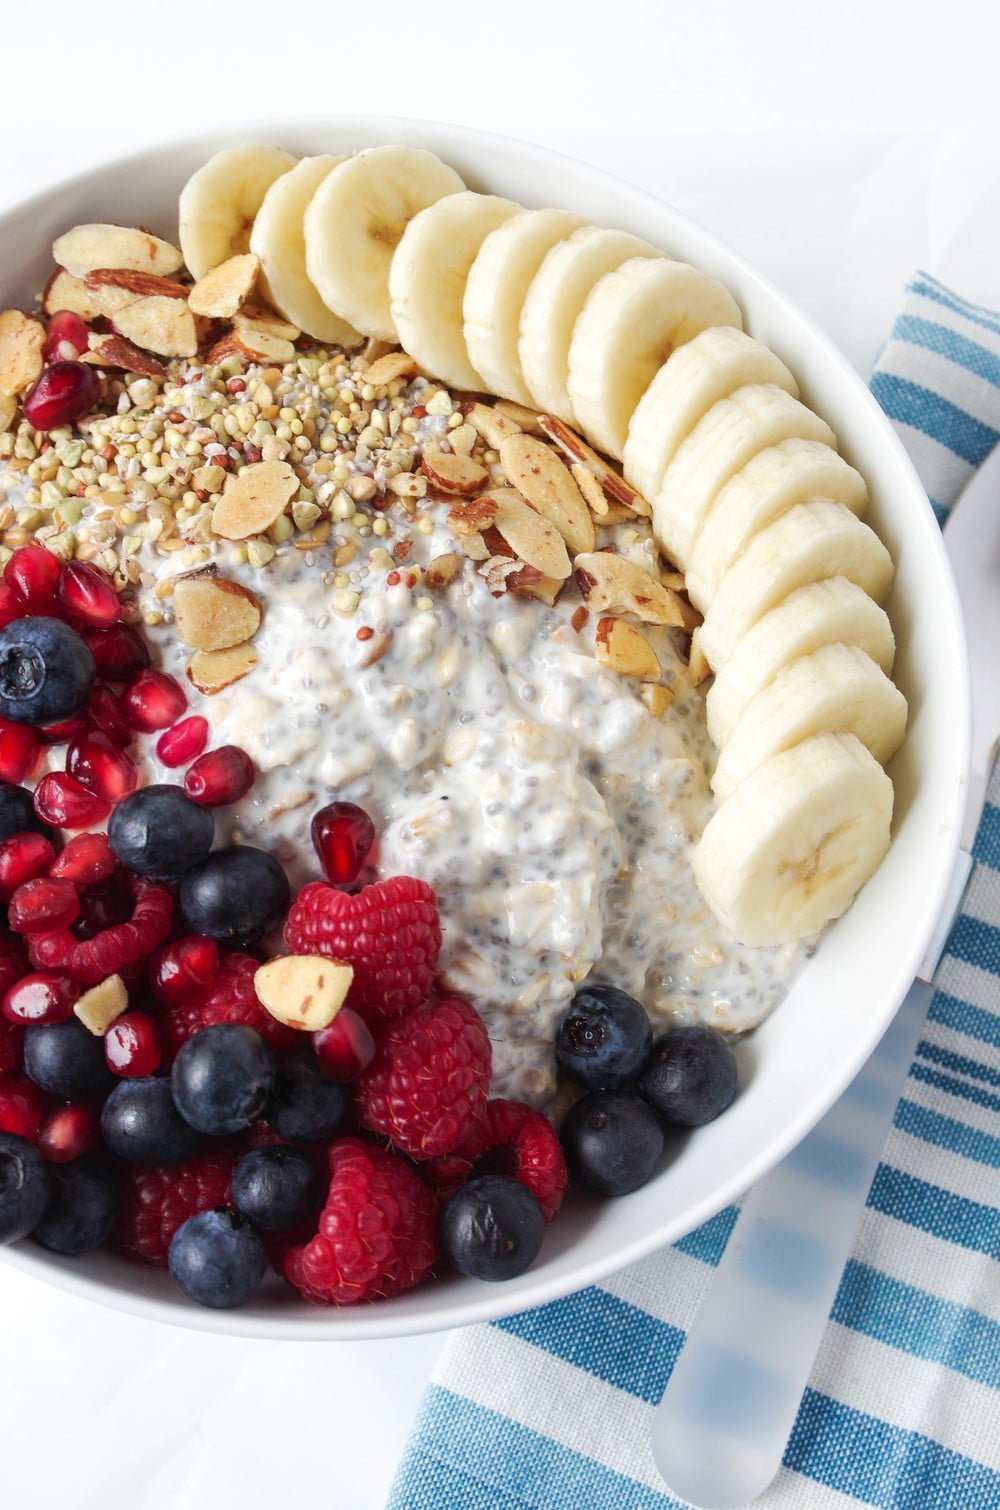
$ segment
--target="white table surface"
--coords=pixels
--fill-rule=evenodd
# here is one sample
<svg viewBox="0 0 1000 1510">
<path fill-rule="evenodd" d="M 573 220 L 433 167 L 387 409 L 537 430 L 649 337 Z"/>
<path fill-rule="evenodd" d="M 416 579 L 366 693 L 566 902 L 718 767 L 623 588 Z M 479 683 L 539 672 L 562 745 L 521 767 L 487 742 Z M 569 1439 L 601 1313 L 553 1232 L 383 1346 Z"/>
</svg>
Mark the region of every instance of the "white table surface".
<svg viewBox="0 0 1000 1510">
<path fill-rule="evenodd" d="M 621 0 L 544 6 L 541 0 L 508 0 L 502 5 L 341 7 L 331 1 L 164 8 L 101 4 L 89 16 L 52 0 L 4 16 L 0 134 L 4 147 L 0 207 L 98 160 L 198 127 L 264 115 L 366 111 L 432 117 L 530 139 L 592 161 L 660 194 L 714 230 L 792 294 L 867 371 L 911 269 L 923 265 L 978 300 L 1000 304 L 1000 92 L 997 82 L 1000 12 L 992 1 L 846 0 L 820 11 L 797 0 L 706 1 L 694 6 Z M 380 1510 L 441 1338 L 330 1346 L 244 1342 L 170 1329 L 90 1306 L 2 1266 L 0 1277 L 0 1503 L 12 1510 L 176 1510 L 272 1510 Z"/>
</svg>

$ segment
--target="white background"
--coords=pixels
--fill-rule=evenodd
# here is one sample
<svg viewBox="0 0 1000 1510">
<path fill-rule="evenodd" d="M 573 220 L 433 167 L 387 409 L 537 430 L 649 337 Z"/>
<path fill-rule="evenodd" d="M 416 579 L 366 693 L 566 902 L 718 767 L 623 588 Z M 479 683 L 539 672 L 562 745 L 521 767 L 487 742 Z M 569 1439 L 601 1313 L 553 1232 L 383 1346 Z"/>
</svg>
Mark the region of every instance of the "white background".
<svg viewBox="0 0 1000 1510">
<path fill-rule="evenodd" d="M 258 116 L 371 112 L 431 117 L 529 139 L 589 160 L 664 196 L 719 234 L 795 297 L 866 371 L 885 333 L 909 273 L 922 265 L 975 299 L 1000 305 L 1000 11 L 992 0 L 843 0 L 821 7 L 804 0 L 707 0 L 696 4 L 522 0 L 430 5 L 384 0 L 380 6 L 204 0 L 200 4 L 7 7 L 0 45 L 0 207 L 102 159 L 175 135 Z M 89 1306 L 0 1266 L 0 1503 L 8 1510 L 163 1510 L 380 1509 L 440 1339 L 349 1346 L 244 1342 L 169 1329 Z"/>
</svg>

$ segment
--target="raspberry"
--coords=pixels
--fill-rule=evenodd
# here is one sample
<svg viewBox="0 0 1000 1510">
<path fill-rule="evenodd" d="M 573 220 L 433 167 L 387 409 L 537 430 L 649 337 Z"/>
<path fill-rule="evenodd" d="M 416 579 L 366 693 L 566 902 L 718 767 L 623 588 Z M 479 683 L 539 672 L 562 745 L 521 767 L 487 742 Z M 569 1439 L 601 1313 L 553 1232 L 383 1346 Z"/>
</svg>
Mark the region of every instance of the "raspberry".
<svg viewBox="0 0 1000 1510">
<path fill-rule="evenodd" d="M 230 1146 L 218 1143 L 207 1153 L 197 1155 L 183 1163 L 169 1167 L 125 1166 L 121 1182 L 121 1206 L 115 1229 L 115 1238 L 120 1249 L 128 1257 L 153 1265 L 166 1266 L 170 1241 L 178 1227 L 190 1216 L 228 1202 L 230 1178 L 237 1157 Z"/>
<path fill-rule="evenodd" d="M 355 975 L 346 1001 L 375 1031 L 384 1022 L 398 1017 L 427 1001 L 442 941 L 435 893 L 424 881 L 403 875 L 367 886 L 355 894 L 348 894 L 322 882 L 308 883 L 293 904 L 285 926 L 284 939 L 291 953 L 320 954 L 352 964 Z"/>
<path fill-rule="evenodd" d="M 449 997 L 420 1009 L 386 1027 L 377 1042 L 375 1057 L 356 1083 L 355 1102 L 358 1119 L 365 1128 L 383 1135 L 416 1159 L 450 1154 L 473 1138 L 484 1117 L 491 1074 L 491 1047 L 485 1024 L 472 1007 L 459 997 Z"/>
<path fill-rule="evenodd" d="M 318 1233 L 302 1246 L 293 1246 L 284 1256 L 283 1271 L 286 1279 L 311 1303 L 345 1305 L 397 1294 L 418 1284 L 429 1272 L 437 1256 L 436 1200 L 409 1164 L 397 1156 L 355 1138 L 343 1138 L 331 1145 L 328 1158 L 331 1178 L 326 1204 L 319 1218 Z"/>
<path fill-rule="evenodd" d="M 195 1033 L 208 1026 L 220 1023 L 238 1023 L 256 1029 L 279 1057 L 301 1047 L 304 1040 L 301 1034 L 279 1022 L 262 1006 L 254 988 L 254 977 L 260 961 L 238 951 L 222 951 L 218 975 L 209 985 L 188 995 L 184 1001 L 169 1006 L 160 1019 L 160 1033 L 163 1053 L 162 1066 L 168 1070 L 182 1044 Z"/>
<path fill-rule="evenodd" d="M 474 1175 L 499 1174 L 514 1177 L 526 1186 L 539 1201 L 546 1221 L 551 1221 L 560 1208 L 567 1180 L 566 1165 L 556 1131 L 545 1115 L 524 1103 L 496 1098 L 487 1103 L 485 1136 L 479 1136 L 473 1148 Z"/>
<path fill-rule="evenodd" d="M 93 985 L 142 961 L 163 943 L 170 931 L 173 913 L 173 900 L 169 891 L 140 878 L 134 884 L 134 906 L 129 920 L 106 927 L 89 939 L 78 939 L 66 926 L 27 935 L 29 955 L 36 969 L 57 969 L 83 985 Z"/>
</svg>

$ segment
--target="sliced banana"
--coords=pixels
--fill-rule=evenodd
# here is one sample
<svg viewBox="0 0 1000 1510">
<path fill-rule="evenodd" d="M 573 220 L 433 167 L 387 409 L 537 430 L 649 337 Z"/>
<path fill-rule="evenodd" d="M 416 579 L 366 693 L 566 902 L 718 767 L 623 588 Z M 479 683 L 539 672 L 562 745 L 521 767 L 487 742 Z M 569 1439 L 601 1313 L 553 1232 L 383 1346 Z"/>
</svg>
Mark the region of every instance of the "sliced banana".
<svg viewBox="0 0 1000 1510">
<path fill-rule="evenodd" d="M 304 222 L 305 212 L 316 190 L 330 171 L 347 160 L 344 156 L 322 155 L 304 158 L 271 184 L 257 213 L 250 236 L 250 249 L 260 260 L 259 289 L 265 300 L 286 319 L 317 341 L 348 348 L 359 344 L 363 338 L 352 326 L 328 309 L 307 273 Z"/>
<path fill-rule="evenodd" d="M 752 537 L 790 507 L 817 498 L 827 498 L 844 505 L 860 517 L 868 503 L 868 491 L 862 476 L 830 447 L 822 442 L 793 437 L 758 453 L 722 488 L 704 519 L 690 551 L 685 572 L 687 590 L 692 601 L 703 611 L 714 594 L 719 580 Z"/>
<path fill-rule="evenodd" d="M 396 342 L 398 333 L 390 307 L 389 275 L 394 253 L 413 217 L 430 205 L 465 188 L 458 174 L 428 150 L 399 146 L 382 146 L 362 151 L 338 165 L 322 180 L 305 213 L 306 264 L 308 276 L 329 308 L 367 336 Z"/>
<path fill-rule="evenodd" d="M 221 150 L 191 176 L 181 192 L 179 206 L 179 237 L 185 263 L 196 281 L 231 256 L 247 253 L 254 219 L 271 185 L 296 164 L 296 158 L 280 149 L 261 145 L 246 145 Z"/>
<path fill-rule="evenodd" d="M 797 398 L 798 387 L 789 369 L 769 348 L 733 326 L 711 326 L 672 353 L 643 394 L 631 418 L 622 458 L 625 477 L 645 497 L 651 499 L 657 494 L 667 466 L 680 445 L 718 400 L 749 384 L 773 383 Z"/>
<path fill-rule="evenodd" d="M 528 289 L 521 311 L 518 342 L 518 353 L 522 374 L 533 407 L 573 425 L 574 417 L 567 387 L 569 349 L 574 326 L 594 286 L 605 275 L 633 258 L 663 258 L 664 254 L 645 241 L 621 231 L 585 225 L 549 250 Z"/>
<path fill-rule="evenodd" d="M 621 460 L 633 412 L 645 391 L 671 353 L 710 325 L 742 326 L 742 315 L 734 299 L 720 283 L 687 264 L 663 259 L 634 258 L 604 276 L 593 288 L 573 329 L 569 350 L 567 389 L 577 425 L 597 448 Z"/>
<path fill-rule="evenodd" d="M 779 386 L 768 383 L 745 386 L 715 403 L 679 447 L 662 478 L 660 489 L 652 500 L 654 531 L 668 557 L 686 570 L 698 534 L 721 489 L 757 453 L 791 437 L 811 439 L 835 448 L 836 440 L 830 426 Z"/>
<path fill-rule="evenodd" d="M 742 943 L 752 946 L 779 945 L 813 934 L 846 911 L 860 889 L 876 871 L 889 848 L 893 798 L 892 782 L 862 743 L 852 735 L 821 734 L 765 760 L 714 813 L 692 855 L 696 883 L 718 918 Z"/>
<path fill-rule="evenodd" d="M 720 754 L 711 784 L 718 800 L 723 801 L 767 759 L 818 733 L 854 734 L 883 766 L 902 743 L 907 717 L 906 699 L 874 661 L 855 645 L 832 643 L 787 664 L 747 705 Z"/>
<path fill-rule="evenodd" d="M 819 650 L 824 645 L 840 643 L 859 647 L 887 675 L 891 672 L 896 645 L 888 616 L 858 585 L 844 577 L 833 577 L 799 587 L 757 621 L 741 639 L 713 681 L 706 696 L 707 729 L 714 745 L 722 750 L 748 705 L 790 662 Z"/>
<path fill-rule="evenodd" d="M 761 617 L 799 587 L 831 577 L 845 576 L 879 603 L 887 593 L 893 577 L 893 563 L 886 548 L 872 530 L 843 505 L 826 499 L 796 505 L 752 538 L 745 551 L 724 574 L 699 629 L 699 645 L 713 671 L 719 672 L 742 638 Z"/>
<path fill-rule="evenodd" d="M 464 337 L 463 302 L 468 274 L 486 237 L 519 211 L 519 206 L 503 198 L 466 191 L 450 195 L 416 215 L 409 223 L 392 260 L 389 277 L 392 316 L 400 342 L 421 367 L 454 388 L 482 391 L 485 382 L 471 361 Z"/>
<path fill-rule="evenodd" d="M 518 352 L 519 320 L 527 291 L 547 252 L 585 223 L 581 217 L 561 209 L 521 210 L 486 237 L 470 269 L 463 300 L 464 334 L 471 363 L 481 376 L 486 392 L 530 406 L 533 398 L 523 378 Z"/>
</svg>

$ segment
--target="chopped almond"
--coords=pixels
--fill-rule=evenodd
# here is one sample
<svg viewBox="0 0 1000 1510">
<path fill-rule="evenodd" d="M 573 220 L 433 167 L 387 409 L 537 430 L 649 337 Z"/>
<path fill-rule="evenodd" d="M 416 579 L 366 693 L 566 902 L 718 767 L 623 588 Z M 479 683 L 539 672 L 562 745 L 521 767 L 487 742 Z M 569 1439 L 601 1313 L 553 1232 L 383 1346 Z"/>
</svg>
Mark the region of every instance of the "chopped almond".
<svg viewBox="0 0 1000 1510">
<path fill-rule="evenodd" d="M 463 538 L 477 535 L 494 523 L 498 509 L 498 489 L 476 499 L 465 502 L 459 502 L 452 506 L 447 517 L 447 521 L 453 532 Z"/>
<path fill-rule="evenodd" d="M 674 695 L 673 690 L 658 683 L 643 683 L 640 689 L 640 696 L 647 709 L 652 717 L 660 717 L 674 701 Z"/>
<path fill-rule="evenodd" d="M 520 432 L 521 427 L 516 421 L 496 407 L 474 402 L 470 407 L 466 415 L 467 420 L 491 448 L 498 449 L 505 439 Z"/>
<path fill-rule="evenodd" d="M 103 1037 L 110 1025 L 128 1009 L 127 991 L 121 976 L 113 974 L 82 994 L 74 1005 L 74 1015 L 94 1036 Z"/>
<path fill-rule="evenodd" d="M 87 289 L 93 292 L 109 287 L 121 290 L 138 298 L 160 296 L 178 299 L 186 299 L 189 291 L 185 285 L 175 280 L 157 275 L 126 268 L 99 268 L 87 273 L 83 280 Z"/>
<path fill-rule="evenodd" d="M 612 617 L 603 617 L 598 621 L 595 637 L 595 657 L 597 661 L 622 675 L 647 680 L 659 677 L 661 669 L 658 659 L 648 639 L 636 626 L 624 620 Z"/>
<path fill-rule="evenodd" d="M 550 415 L 539 416 L 539 424 L 542 431 L 573 462 L 584 465 L 593 472 L 610 498 L 637 514 L 647 517 L 651 517 L 651 508 L 648 502 L 602 457 L 588 445 L 558 417 Z"/>
<path fill-rule="evenodd" d="M 461 558 L 457 553 L 451 552 L 434 558 L 430 563 L 424 575 L 424 584 L 430 591 L 445 586 L 455 578 L 461 568 Z"/>
<path fill-rule="evenodd" d="M 158 295 L 140 298 L 115 314 L 115 324 L 120 334 L 140 347 L 165 357 L 191 357 L 197 354 L 198 346 L 197 334 L 193 316 L 185 303 L 175 298 Z"/>
<path fill-rule="evenodd" d="M 712 669 L 701 647 L 700 636 L 696 627 L 691 636 L 688 669 L 688 676 L 692 686 L 698 686 L 710 675 Z"/>
<path fill-rule="evenodd" d="M 213 695 L 247 675 L 258 662 L 259 656 L 248 642 L 225 650 L 196 652 L 187 669 L 188 678 L 197 689 L 207 695 Z"/>
<path fill-rule="evenodd" d="M 535 509 L 555 526 L 573 554 L 594 550 L 595 530 L 592 516 L 569 470 L 550 447 L 538 438 L 518 432 L 504 440 L 499 448 L 501 465 L 511 483 Z"/>
<path fill-rule="evenodd" d="M 532 508 L 512 489 L 504 489 L 495 494 L 498 507 L 493 525 L 519 559 L 548 577 L 561 581 L 570 575 L 571 566 L 565 543 L 558 529 L 538 512 Z"/>
<path fill-rule="evenodd" d="M 261 623 L 262 611 L 260 602 L 253 592 L 234 581 L 206 572 L 180 578 L 176 583 L 172 599 L 178 634 L 184 643 L 194 649 L 206 651 L 224 650 L 243 643 L 255 634 Z"/>
<path fill-rule="evenodd" d="M 18 406 L 15 398 L 11 395 L 0 393 L 0 434 L 9 430 L 16 414 Z"/>
<path fill-rule="evenodd" d="M 153 377 L 165 377 L 166 370 L 162 363 L 150 353 L 143 351 L 119 334 L 90 334 L 90 350 L 80 358 L 94 365 L 119 369 Z"/>
<path fill-rule="evenodd" d="M 79 278 L 97 268 L 129 268 L 137 271 L 168 276 L 182 267 L 183 258 L 179 250 L 147 231 L 102 223 L 80 224 L 57 238 L 53 245 L 53 259 L 68 272 Z"/>
<path fill-rule="evenodd" d="M 578 554 L 574 563 L 576 578 L 584 600 L 592 610 L 631 613 L 644 622 L 675 627 L 684 627 L 685 615 L 680 598 L 636 564 L 609 551 Z"/>
<path fill-rule="evenodd" d="M 541 427 L 542 416 L 536 411 L 508 399 L 497 399 L 493 407 L 495 412 L 510 420 L 518 429 L 537 436 L 543 436 L 544 432 Z"/>
<path fill-rule="evenodd" d="M 417 364 L 407 353 L 400 351 L 385 353 L 374 360 L 362 376 L 365 383 L 377 387 L 384 387 L 401 378 L 410 378 L 417 373 Z"/>
<path fill-rule="evenodd" d="M 486 469 L 468 457 L 446 452 L 436 448 L 428 448 L 423 451 L 421 467 L 434 487 L 443 492 L 463 496 L 474 494 L 485 486 L 489 479 Z"/>
<path fill-rule="evenodd" d="M 228 476 L 222 497 L 213 510 L 212 527 L 216 535 L 233 540 L 241 540 L 263 532 L 281 515 L 299 487 L 299 480 L 291 465 L 280 461 L 263 461 L 245 467 L 237 474 Z"/>
<path fill-rule="evenodd" d="M 258 306 L 246 305 L 233 316 L 234 327 L 237 333 L 245 332 L 249 335 L 262 334 L 277 339 L 282 339 L 293 342 L 301 336 L 301 329 L 269 309 Z"/>
<path fill-rule="evenodd" d="M 9 309 L 0 313 L 0 393 L 14 397 L 30 387 L 40 375 L 43 367 L 42 349 L 45 341 L 45 329 L 40 321 L 16 309 Z"/>
<path fill-rule="evenodd" d="M 320 955 L 287 955 L 277 957 L 259 967 L 254 976 L 254 988 L 259 999 L 271 1016 L 289 1027 L 306 1032 L 316 1032 L 329 1025 L 336 1016 L 346 997 L 353 979 L 353 966 Z"/>
<path fill-rule="evenodd" d="M 213 268 L 197 281 L 187 297 L 192 313 L 209 318 L 228 319 L 234 317 L 251 295 L 259 274 L 260 264 L 256 254 L 244 253 L 232 257 Z"/>
<path fill-rule="evenodd" d="M 103 311 L 94 293 L 87 288 L 85 282 L 58 267 L 49 279 L 42 297 L 42 310 L 48 317 L 62 310 L 77 314 L 85 323 L 97 319 Z"/>
</svg>

